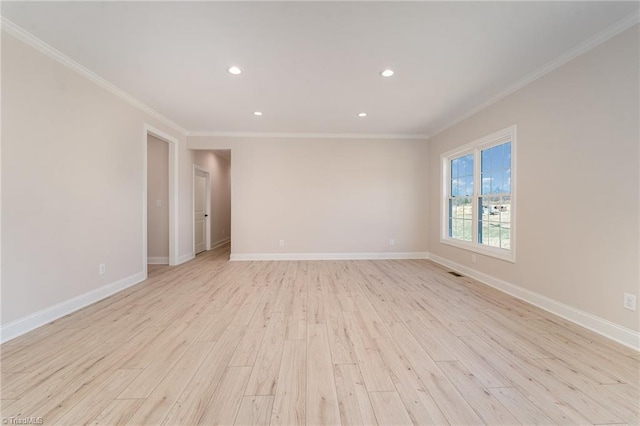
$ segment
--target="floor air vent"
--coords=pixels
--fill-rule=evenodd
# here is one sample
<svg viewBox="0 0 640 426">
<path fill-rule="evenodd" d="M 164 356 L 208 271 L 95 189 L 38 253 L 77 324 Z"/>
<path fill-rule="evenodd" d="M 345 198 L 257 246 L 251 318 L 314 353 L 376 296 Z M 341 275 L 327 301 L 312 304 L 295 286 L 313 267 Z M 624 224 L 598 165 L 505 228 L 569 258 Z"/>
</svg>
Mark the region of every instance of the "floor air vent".
<svg viewBox="0 0 640 426">
<path fill-rule="evenodd" d="M 458 273 L 453 271 L 449 271 L 448 273 L 456 277 L 462 277 L 464 276 Z"/>
</svg>

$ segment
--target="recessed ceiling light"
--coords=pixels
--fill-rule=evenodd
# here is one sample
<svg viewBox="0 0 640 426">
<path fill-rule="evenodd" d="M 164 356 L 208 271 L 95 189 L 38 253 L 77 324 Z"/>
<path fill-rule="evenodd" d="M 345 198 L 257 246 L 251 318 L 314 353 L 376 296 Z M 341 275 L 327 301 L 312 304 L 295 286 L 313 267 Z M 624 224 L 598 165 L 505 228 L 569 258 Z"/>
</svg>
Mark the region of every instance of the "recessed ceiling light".
<svg viewBox="0 0 640 426">
<path fill-rule="evenodd" d="M 359 112 L 361 113 L 358 113 L 358 117 L 367 117 L 367 113 L 363 112 Z"/>
<path fill-rule="evenodd" d="M 394 71 L 390 69 L 386 69 L 380 72 L 380 74 L 381 76 L 386 77 L 390 77 L 394 75 Z"/>
<path fill-rule="evenodd" d="M 263 113 L 259 111 L 255 111 L 254 113 L 253 111 L 253 115 L 258 116 L 262 116 L 263 114 Z"/>
<path fill-rule="evenodd" d="M 233 66 L 228 69 L 228 72 L 234 75 L 238 75 L 242 73 L 242 71 L 239 67 L 235 66 Z"/>
</svg>

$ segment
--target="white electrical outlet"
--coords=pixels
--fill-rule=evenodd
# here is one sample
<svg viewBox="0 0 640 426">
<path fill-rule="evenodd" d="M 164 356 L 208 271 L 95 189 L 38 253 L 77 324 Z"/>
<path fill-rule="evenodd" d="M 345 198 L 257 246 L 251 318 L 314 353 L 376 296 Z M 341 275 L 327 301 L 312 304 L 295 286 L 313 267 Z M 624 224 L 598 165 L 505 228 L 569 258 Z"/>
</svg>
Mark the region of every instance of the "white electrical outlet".
<svg viewBox="0 0 640 426">
<path fill-rule="evenodd" d="M 285 245 L 285 241 L 283 240 L 279 240 L 279 245 L 280 247 L 284 247 Z"/>
<path fill-rule="evenodd" d="M 472 253 L 471 258 L 472 263 L 474 263 L 475 264 L 477 260 L 476 256 L 477 255 L 473 254 Z"/>
<path fill-rule="evenodd" d="M 625 309 L 630 309 L 628 310 L 636 311 L 636 295 L 625 293 L 624 296 L 624 300 L 623 305 Z"/>
<path fill-rule="evenodd" d="M 389 241 L 390 246 L 395 246 L 395 239 L 391 238 Z"/>
<path fill-rule="evenodd" d="M 156 207 L 162 207 L 162 200 L 158 199 L 155 203 Z"/>
<path fill-rule="evenodd" d="M 99 274 L 102 275 L 106 273 L 106 264 L 102 263 L 103 264 L 99 264 Z"/>
</svg>

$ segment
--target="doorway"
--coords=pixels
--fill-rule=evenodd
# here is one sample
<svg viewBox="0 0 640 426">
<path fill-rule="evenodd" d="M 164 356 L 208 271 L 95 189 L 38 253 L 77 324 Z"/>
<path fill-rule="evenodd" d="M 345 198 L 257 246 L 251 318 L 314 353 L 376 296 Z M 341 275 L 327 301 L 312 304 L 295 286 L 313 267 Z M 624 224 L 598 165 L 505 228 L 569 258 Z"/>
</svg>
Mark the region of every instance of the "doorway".
<svg viewBox="0 0 640 426">
<path fill-rule="evenodd" d="M 231 240 L 231 150 L 194 150 L 193 159 L 193 248 L 194 254 L 201 253 L 206 250 L 221 248 L 226 251 Z"/>
<path fill-rule="evenodd" d="M 148 264 L 161 263 L 172 265 L 178 264 L 177 247 L 178 237 L 177 214 L 178 184 L 177 179 L 178 139 L 146 124 L 143 127 L 143 159 L 142 246 L 142 260 L 143 272 L 147 277 Z M 149 152 L 149 143 L 150 139 L 154 145 L 153 152 Z M 158 169 L 162 169 L 163 176 L 158 177 Z M 161 161 L 156 161 L 155 157 L 160 157 Z M 153 156 L 151 165 L 149 155 Z M 151 248 L 150 244 L 155 244 Z M 161 251 L 156 250 L 161 247 Z M 161 228 L 165 230 L 158 231 Z"/>
<path fill-rule="evenodd" d="M 169 144 L 151 135 L 147 135 L 147 265 L 169 265 L 169 213 L 168 209 L 169 187 Z"/>
<path fill-rule="evenodd" d="M 194 165 L 193 176 L 193 186 L 194 236 L 194 254 L 198 254 L 206 250 L 210 250 L 210 214 L 209 216 L 211 187 L 210 178 L 210 172 L 200 166 Z"/>
</svg>

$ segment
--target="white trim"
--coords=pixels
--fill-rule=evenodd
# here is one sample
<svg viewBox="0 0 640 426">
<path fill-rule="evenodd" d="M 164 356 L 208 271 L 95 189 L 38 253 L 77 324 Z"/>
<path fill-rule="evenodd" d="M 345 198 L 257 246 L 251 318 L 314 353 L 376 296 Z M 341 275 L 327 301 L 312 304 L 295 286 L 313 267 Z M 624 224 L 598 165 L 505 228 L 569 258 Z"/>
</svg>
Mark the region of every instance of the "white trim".
<svg viewBox="0 0 640 426">
<path fill-rule="evenodd" d="M 195 258 L 195 255 L 192 251 L 191 253 L 187 253 L 178 257 L 175 265 L 179 265 L 183 263 L 187 262 Z"/>
<path fill-rule="evenodd" d="M 640 333 L 589 313 L 575 308 L 550 298 L 465 266 L 433 254 L 429 254 L 429 259 L 435 262 L 499 290 L 590 330 L 633 349 L 640 350 Z"/>
<path fill-rule="evenodd" d="M 205 251 L 210 250 L 211 248 L 211 173 L 208 169 L 193 163 L 192 184 L 192 249 L 195 254 L 195 180 L 196 172 L 200 172 L 206 175 L 205 196 L 204 205 L 205 203 Z"/>
<path fill-rule="evenodd" d="M 108 297 L 147 279 L 146 267 L 145 270 L 119 280 L 113 283 L 104 286 L 62 302 L 1 326 L 0 329 L 0 343 L 3 343 L 69 314 Z"/>
<path fill-rule="evenodd" d="M 146 113 L 164 124 L 185 135 L 188 131 L 181 126 L 116 86 L 48 44 L 4 17 L 1 17 L 1 29 L 44 54 L 69 68 L 83 76 L 109 92 L 119 97 L 133 106 Z"/>
<path fill-rule="evenodd" d="M 212 247 L 209 249 L 211 250 L 215 249 L 224 245 L 230 242 L 230 238 L 228 237 L 223 239 L 222 239 L 212 243 Z"/>
<path fill-rule="evenodd" d="M 197 170 L 205 173 L 210 174 L 210 171 L 204 167 L 197 164 L 193 164 L 194 171 L 195 170 Z"/>
<path fill-rule="evenodd" d="M 376 253 L 254 253 L 250 254 L 238 253 L 232 253 L 230 257 L 230 261 L 255 261 L 278 260 L 376 260 L 399 259 L 428 259 L 428 252 L 378 252 Z"/>
<path fill-rule="evenodd" d="M 0 25 L 1 29 L 64 65 L 84 76 L 95 83 L 170 127 L 187 136 L 202 136 L 240 138 L 254 137 L 259 138 L 301 138 L 342 139 L 430 139 L 462 121 L 468 118 L 581 55 L 621 33 L 639 22 L 638 10 L 637 10 L 541 67 L 500 92 L 493 97 L 463 114 L 441 126 L 429 134 L 352 134 L 314 133 L 280 133 L 189 131 L 143 103 L 35 36 L 4 17 L 0 17 Z"/>
<path fill-rule="evenodd" d="M 179 185 L 178 178 L 178 139 L 149 125 L 144 122 L 143 127 L 143 211 L 142 219 L 143 233 L 143 244 L 142 257 L 143 269 L 146 270 L 148 254 L 147 241 L 147 213 L 148 191 L 147 172 L 148 168 L 147 161 L 147 153 L 148 135 L 153 136 L 169 144 L 169 202 L 169 265 L 176 265 L 178 256 L 178 231 L 179 227 L 178 218 Z"/>
<path fill-rule="evenodd" d="M 281 138 L 320 139 L 405 139 L 424 140 L 429 139 L 429 135 L 425 134 L 371 134 L 349 133 L 344 134 L 330 133 L 289 133 L 285 132 L 281 133 L 255 132 L 225 132 L 203 131 L 187 131 L 187 137 L 215 137 L 238 138 Z"/>
<path fill-rule="evenodd" d="M 640 21 L 640 17 L 637 9 L 635 11 L 612 25 L 589 38 L 572 49 L 559 56 L 506 88 L 485 102 L 469 110 L 465 113 L 441 126 L 431 133 L 430 136 L 432 138 L 499 101 L 545 75 L 564 65 L 579 56 L 598 46 L 635 25 Z"/>
<path fill-rule="evenodd" d="M 441 238 L 440 243 L 460 249 L 484 255 L 513 263 L 515 263 L 515 256 L 511 256 L 506 249 L 502 249 L 495 247 L 488 246 L 473 242 L 458 240 L 451 238 Z"/>
<path fill-rule="evenodd" d="M 440 210 L 440 243 L 515 263 L 516 259 L 516 216 L 517 204 L 516 200 L 517 188 L 517 126 L 513 125 L 440 154 L 441 179 Z M 481 175 L 480 159 L 481 151 L 507 142 L 511 142 L 511 190 L 510 194 L 511 199 L 510 216 L 510 250 L 483 245 L 478 240 L 478 212 L 477 204 L 481 190 L 481 180 L 476 178 Z M 474 188 L 473 193 L 470 197 L 472 201 L 472 241 L 457 240 L 448 236 L 449 228 L 449 214 L 448 210 L 449 204 L 450 159 L 463 156 L 473 154 L 474 162 Z"/>
<path fill-rule="evenodd" d="M 158 264 L 165 265 L 169 264 L 169 257 L 167 256 L 165 257 L 148 257 L 147 260 L 147 264 Z"/>
<path fill-rule="evenodd" d="M 489 147 L 496 146 L 508 141 L 509 136 L 516 137 L 517 125 L 514 125 L 496 131 L 488 135 L 479 138 L 452 149 L 441 154 L 441 157 L 461 156 L 468 153 L 473 153 L 476 148 L 485 149 Z M 504 139 L 503 141 L 498 139 Z"/>
</svg>

